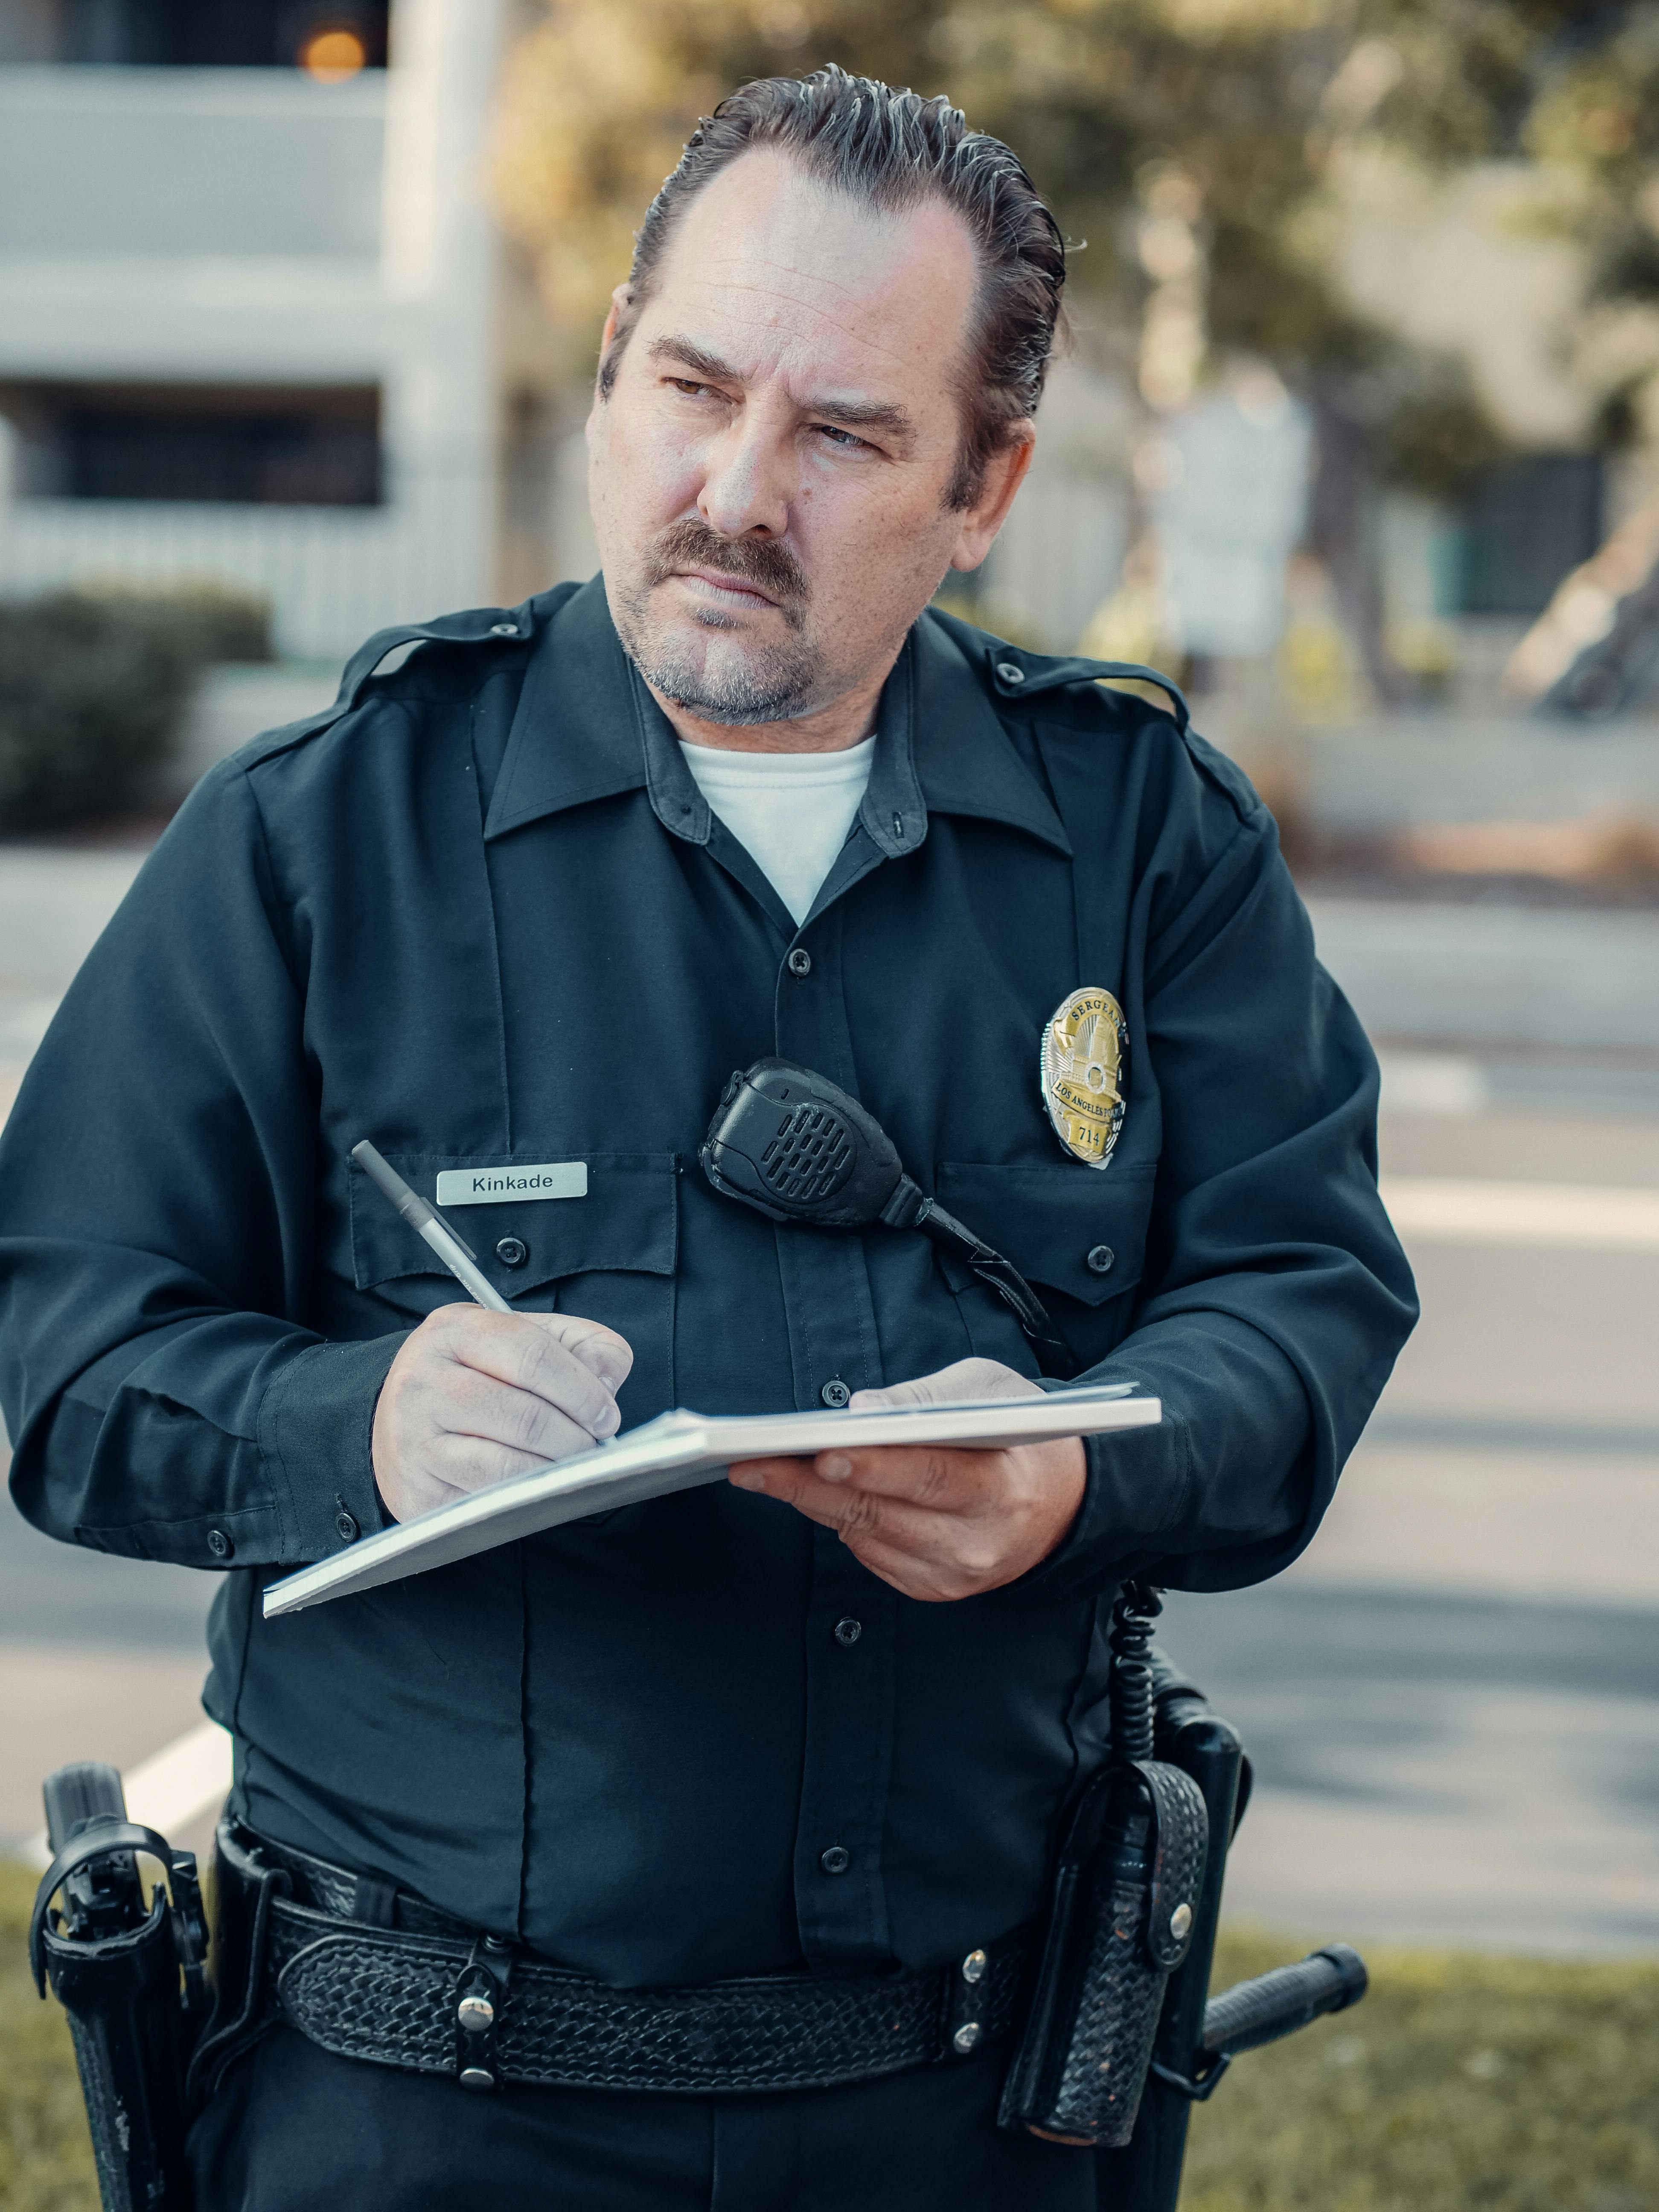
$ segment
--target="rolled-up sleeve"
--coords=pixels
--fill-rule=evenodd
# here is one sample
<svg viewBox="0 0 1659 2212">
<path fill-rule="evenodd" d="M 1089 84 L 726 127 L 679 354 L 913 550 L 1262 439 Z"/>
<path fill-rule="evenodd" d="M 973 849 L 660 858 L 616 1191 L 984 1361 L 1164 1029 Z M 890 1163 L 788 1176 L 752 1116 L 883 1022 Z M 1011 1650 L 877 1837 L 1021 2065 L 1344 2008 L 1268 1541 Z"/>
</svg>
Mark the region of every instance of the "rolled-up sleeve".
<svg viewBox="0 0 1659 2212">
<path fill-rule="evenodd" d="M 339 1548 L 351 1528 L 381 1525 L 368 1449 L 374 1403 L 400 1336 L 331 1345 L 300 1323 L 314 1263 L 317 1117 L 292 921 L 275 896 L 253 790 L 234 762 L 207 777 L 163 837 L 70 988 L 30 1069 L 0 1141 L 0 1396 L 14 1447 L 12 1492 L 24 1516 L 48 1534 L 105 1551 L 208 1567 L 304 1562 Z"/>
<path fill-rule="evenodd" d="M 1315 957 L 1310 924 L 1279 855 L 1271 818 L 1244 786 L 1226 844 L 1147 939 L 1141 1022 L 1164 1133 L 1141 1294 L 1130 1333 L 1091 1378 L 1132 1380 L 1164 1401 L 1162 1427 L 1091 1442 L 1085 1502 L 1069 1537 L 1039 1573 L 1064 1583 L 1135 1571 L 1172 1588 L 1238 1588 L 1278 1572 L 1309 1543 L 1418 1312 L 1411 1273 L 1376 1192 L 1377 1064 L 1353 1012 Z"/>
</svg>

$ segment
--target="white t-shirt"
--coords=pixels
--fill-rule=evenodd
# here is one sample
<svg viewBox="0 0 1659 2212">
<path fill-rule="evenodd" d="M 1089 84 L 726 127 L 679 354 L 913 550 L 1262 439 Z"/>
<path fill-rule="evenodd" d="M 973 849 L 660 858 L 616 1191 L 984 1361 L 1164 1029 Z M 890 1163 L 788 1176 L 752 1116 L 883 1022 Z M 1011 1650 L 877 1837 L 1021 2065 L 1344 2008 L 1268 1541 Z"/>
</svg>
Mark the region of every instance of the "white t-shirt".
<svg viewBox="0 0 1659 2212">
<path fill-rule="evenodd" d="M 876 740 L 873 736 L 858 744 L 831 753 L 743 752 L 681 742 L 687 765 L 712 809 L 754 858 L 798 925 L 804 921 L 852 826 L 867 784 Z"/>
</svg>

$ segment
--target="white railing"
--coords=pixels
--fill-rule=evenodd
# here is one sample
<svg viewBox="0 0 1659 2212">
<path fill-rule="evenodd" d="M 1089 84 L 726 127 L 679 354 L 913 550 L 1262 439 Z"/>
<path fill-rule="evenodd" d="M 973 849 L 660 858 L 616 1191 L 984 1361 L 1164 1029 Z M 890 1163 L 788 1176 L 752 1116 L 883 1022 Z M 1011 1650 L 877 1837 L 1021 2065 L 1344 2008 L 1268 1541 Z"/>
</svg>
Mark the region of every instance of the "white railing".
<svg viewBox="0 0 1659 2212">
<path fill-rule="evenodd" d="M 341 659 L 376 628 L 488 600 L 489 557 L 479 540 L 479 501 L 436 487 L 429 496 L 372 510 L 29 499 L 0 506 L 0 596 L 19 596 L 70 585 L 161 588 L 206 580 L 244 587 L 268 597 L 276 612 L 278 650 L 301 658 Z"/>
</svg>

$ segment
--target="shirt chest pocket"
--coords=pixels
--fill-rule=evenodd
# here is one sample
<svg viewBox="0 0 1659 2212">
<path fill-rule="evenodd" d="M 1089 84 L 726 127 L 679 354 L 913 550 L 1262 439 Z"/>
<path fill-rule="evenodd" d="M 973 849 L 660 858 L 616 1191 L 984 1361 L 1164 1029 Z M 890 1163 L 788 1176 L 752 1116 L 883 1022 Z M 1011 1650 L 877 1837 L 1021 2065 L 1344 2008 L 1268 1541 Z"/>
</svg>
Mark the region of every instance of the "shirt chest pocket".
<svg viewBox="0 0 1659 2212">
<path fill-rule="evenodd" d="M 678 1248 L 678 1163 L 672 1154 L 529 1155 L 387 1154 L 391 1164 L 417 1194 L 441 1206 L 447 1220 L 471 1249 L 483 1273 L 509 1302 L 526 1310 L 577 1313 L 617 1331 L 634 1348 L 634 1366 L 618 1396 L 624 1426 L 631 1427 L 675 1404 L 672 1360 L 674 1279 Z M 362 1174 L 353 1171 L 351 1188 L 351 1247 L 355 1284 L 415 1321 L 468 1295 L 421 1238 Z M 537 1189 L 578 1188 L 586 1184 L 583 1195 L 538 1196 Z"/>
<path fill-rule="evenodd" d="M 1007 1259 L 1036 1289 L 1085 1368 L 1103 1358 L 1127 1332 L 1143 1270 L 1156 1165 L 1096 1170 L 1061 1163 L 1013 1165 L 943 1163 L 936 1170 L 935 1194 L 939 1204 Z M 941 1253 L 941 1263 L 958 1301 L 975 1352 L 1034 1372 L 1035 1357 L 1015 1318 L 999 1297 L 952 1258 Z"/>
</svg>

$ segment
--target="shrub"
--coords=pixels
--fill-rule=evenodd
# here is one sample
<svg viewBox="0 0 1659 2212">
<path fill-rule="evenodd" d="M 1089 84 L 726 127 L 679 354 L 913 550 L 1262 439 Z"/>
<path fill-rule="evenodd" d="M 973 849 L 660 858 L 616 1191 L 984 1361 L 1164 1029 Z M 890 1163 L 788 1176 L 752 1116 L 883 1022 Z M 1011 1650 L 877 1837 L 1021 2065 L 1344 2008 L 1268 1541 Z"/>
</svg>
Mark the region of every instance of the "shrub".
<svg viewBox="0 0 1659 2212">
<path fill-rule="evenodd" d="M 214 659 L 270 659 L 269 614 L 260 603 L 225 592 L 196 589 L 165 594 L 58 592 L 28 601 L 0 604 L 0 832 L 35 829 L 133 805 L 167 757 L 199 667 Z"/>
<path fill-rule="evenodd" d="M 268 662 L 273 659 L 270 603 L 263 597 L 205 578 L 161 591 L 142 592 L 112 584 L 82 594 L 117 619 L 170 644 L 194 664 Z"/>
</svg>

